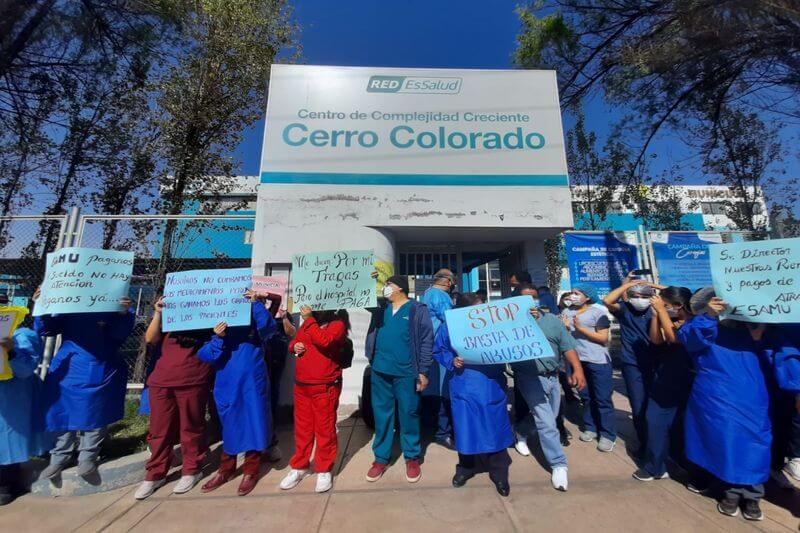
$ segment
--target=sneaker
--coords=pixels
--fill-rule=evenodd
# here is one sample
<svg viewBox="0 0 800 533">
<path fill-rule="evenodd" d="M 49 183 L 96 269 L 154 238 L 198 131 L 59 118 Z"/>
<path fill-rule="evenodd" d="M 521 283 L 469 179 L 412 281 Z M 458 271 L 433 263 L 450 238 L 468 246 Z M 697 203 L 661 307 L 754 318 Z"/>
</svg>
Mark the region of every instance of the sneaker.
<svg viewBox="0 0 800 533">
<path fill-rule="evenodd" d="M 369 482 L 374 482 L 381 478 L 382 476 L 388 468 L 387 464 L 382 463 L 375 461 L 372 465 L 366 475 L 366 480 Z"/>
<path fill-rule="evenodd" d="M 280 489 L 285 490 L 290 490 L 296 487 L 304 478 L 312 474 L 308 469 L 291 469 L 289 473 L 283 478 L 279 485 Z"/>
<path fill-rule="evenodd" d="M 667 479 L 670 477 L 666 471 L 660 475 L 651 475 L 646 469 L 640 468 L 633 473 L 632 477 L 640 481 L 646 482 L 651 481 L 658 479 Z"/>
<path fill-rule="evenodd" d="M 784 471 L 790 475 L 793 479 L 800 481 L 800 458 L 793 458 L 788 461 L 784 467 Z"/>
<path fill-rule="evenodd" d="M 527 443 L 526 439 L 522 437 L 517 437 L 516 441 L 515 446 L 516 451 L 522 456 L 530 456 L 531 454 L 530 450 Z"/>
<path fill-rule="evenodd" d="M 568 490 L 568 482 L 567 467 L 554 467 L 552 470 L 551 481 L 554 489 L 565 492 Z"/>
<path fill-rule="evenodd" d="M 591 442 L 597 439 L 597 433 L 592 431 L 582 431 L 579 435 L 579 440 L 583 442 Z"/>
<path fill-rule="evenodd" d="M 278 445 L 274 445 L 267 449 L 265 456 L 266 461 L 274 463 L 275 462 L 279 462 L 283 457 L 281 450 Z"/>
<path fill-rule="evenodd" d="M 173 489 L 173 494 L 184 494 L 189 492 L 197 483 L 201 477 L 201 472 L 193 475 L 182 475 L 181 477 Z"/>
<path fill-rule="evenodd" d="M 329 472 L 324 472 L 322 473 L 318 473 L 315 488 L 315 492 L 320 493 L 326 492 L 332 488 L 332 474 Z"/>
<path fill-rule="evenodd" d="M 738 516 L 739 512 L 739 503 L 737 499 L 732 499 L 726 497 L 717 503 L 717 508 L 720 513 L 729 516 L 734 517 Z"/>
<path fill-rule="evenodd" d="M 57 477 L 64 469 L 64 465 L 50 463 L 42 470 L 40 474 L 40 478 L 47 479 L 53 479 Z"/>
<path fill-rule="evenodd" d="M 742 513 L 744 518 L 751 521 L 761 521 L 765 518 L 760 508 L 759 501 L 755 500 L 745 499 L 742 508 Z"/>
<path fill-rule="evenodd" d="M 709 491 L 708 487 L 699 486 L 691 482 L 690 482 L 685 485 L 686 489 L 695 494 L 705 495 Z"/>
<path fill-rule="evenodd" d="M 136 500 L 143 500 L 147 498 L 153 494 L 157 489 L 161 487 L 166 483 L 166 479 L 162 477 L 162 479 L 150 481 L 146 480 L 141 483 L 133 495 Z"/>
<path fill-rule="evenodd" d="M 81 477 L 87 477 L 97 472 L 98 464 L 94 461 L 85 461 L 83 462 L 79 462 L 77 466 L 77 474 Z"/>
<path fill-rule="evenodd" d="M 415 483 L 419 481 L 422 475 L 420 466 L 419 461 L 415 459 L 410 460 L 406 461 L 406 477 L 407 481 L 411 483 Z"/>
<path fill-rule="evenodd" d="M 609 453 L 613 451 L 615 445 L 615 441 L 613 441 L 604 437 L 601 437 L 598 443 L 597 450 L 605 453 Z"/>
</svg>

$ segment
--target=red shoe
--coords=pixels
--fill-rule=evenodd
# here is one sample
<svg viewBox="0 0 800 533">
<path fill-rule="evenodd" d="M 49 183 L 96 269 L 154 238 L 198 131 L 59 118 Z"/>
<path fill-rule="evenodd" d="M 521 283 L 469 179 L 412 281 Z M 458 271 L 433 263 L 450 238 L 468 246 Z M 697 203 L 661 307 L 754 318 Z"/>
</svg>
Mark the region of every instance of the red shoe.
<svg viewBox="0 0 800 533">
<path fill-rule="evenodd" d="M 369 482 L 374 482 L 381 478 L 387 469 L 389 465 L 382 463 L 374 462 L 366 475 L 366 480 Z"/>
<path fill-rule="evenodd" d="M 250 493 L 254 489 L 256 485 L 258 480 L 257 476 L 253 475 L 244 475 L 242 480 L 238 488 L 237 492 L 238 496 L 244 496 Z"/>
<path fill-rule="evenodd" d="M 211 480 L 202 485 L 201 490 L 202 493 L 207 493 L 215 490 L 224 484 L 230 479 L 231 475 L 225 475 L 217 473 L 213 476 Z"/>
<path fill-rule="evenodd" d="M 411 483 L 415 483 L 419 481 L 422 474 L 420 465 L 418 460 L 414 459 L 406 461 L 406 477 L 407 481 Z"/>
</svg>

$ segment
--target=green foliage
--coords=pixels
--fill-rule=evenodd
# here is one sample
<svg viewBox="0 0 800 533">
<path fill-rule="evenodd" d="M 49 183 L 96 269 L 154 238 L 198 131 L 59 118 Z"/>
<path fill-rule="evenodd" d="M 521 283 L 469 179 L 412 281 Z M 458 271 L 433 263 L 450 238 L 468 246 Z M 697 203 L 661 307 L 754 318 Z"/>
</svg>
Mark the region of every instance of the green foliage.
<svg viewBox="0 0 800 533">
<path fill-rule="evenodd" d="M 123 419 L 109 426 L 109 438 L 103 444 L 103 456 L 107 458 L 121 457 L 144 451 L 147 446 L 147 436 L 149 428 L 149 416 L 139 414 L 139 400 L 128 398 L 125 403 L 125 410 Z"/>
</svg>

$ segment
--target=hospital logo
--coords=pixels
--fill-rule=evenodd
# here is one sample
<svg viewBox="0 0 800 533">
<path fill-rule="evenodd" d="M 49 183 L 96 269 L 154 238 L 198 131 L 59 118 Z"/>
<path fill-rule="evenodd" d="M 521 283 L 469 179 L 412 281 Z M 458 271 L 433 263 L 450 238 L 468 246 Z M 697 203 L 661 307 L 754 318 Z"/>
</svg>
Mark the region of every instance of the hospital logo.
<svg viewBox="0 0 800 533">
<path fill-rule="evenodd" d="M 367 92 L 379 93 L 406 93 L 429 94 L 459 94 L 463 79 L 459 77 L 424 77 L 402 76 L 390 76 L 380 75 L 370 77 L 367 86 Z"/>
</svg>

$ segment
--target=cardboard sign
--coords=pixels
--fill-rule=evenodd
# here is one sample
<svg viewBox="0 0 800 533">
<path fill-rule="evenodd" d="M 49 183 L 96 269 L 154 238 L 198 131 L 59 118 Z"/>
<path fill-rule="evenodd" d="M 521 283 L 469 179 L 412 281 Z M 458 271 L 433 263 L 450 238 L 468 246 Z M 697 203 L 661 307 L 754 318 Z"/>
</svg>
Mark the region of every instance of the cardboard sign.
<svg viewBox="0 0 800 533">
<path fill-rule="evenodd" d="M 339 252 L 300 254 L 292 257 L 292 289 L 293 302 L 296 307 L 306 305 L 315 310 L 328 310 L 376 307 L 376 282 L 371 276 L 374 269 L 374 255 L 372 251 L 337 251 Z"/>
<path fill-rule="evenodd" d="M 0 308 L 0 338 L 11 338 L 15 330 L 23 320 L 28 313 L 28 309 L 24 307 L 11 307 L 5 306 Z M 0 347 L 0 381 L 8 380 L 13 378 L 13 372 L 9 364 L 8 354 L 4 348 Z"/>
<path fill-rule="evenodd" d="M 258 276 L 254 275 L 252 278 L 252 284 L 251 288 L 253 292 L 259 295 L 273 295 L 280 296 L 282 300 L 282 305 L 285 306 L 288 286 L 288 279 L 280 277 L 270 276 Z"/>
<path fill-rule="evenodd" d="M 800 323 L 800 238 L 792 238 L 713 245 L 709 246 L 713 284 L 716 294 L 729 304 L 728 311 L 721 317 L 748 322 L 781 323 Z"/>
<path fill-rule="evenodd" d="M 41 286 L 41 293 L 34 307 L 33 316 L 60 314 L 102 312 L 115 312 L 120 310 L 119 300 L 128 295 L 134 260 L 134 254 L 130 252 L 88 248 L 68 247 L 47 254 L 47 262 L 45 276 Z"/>
<path fill-rule="evenodd" d="M 251 287 L 252 270 L 248 268 L 231 269 L 194 270 L 167 274 L 164 293 L 164 302 L 162 332 L 212 328 L 222 321 L 230 327 L 250 324 L 251 304 L 244 296 L 245 291 Z"/>
<path fill-rule="evenodd" d="M 451 345 L 459 356 L 468 364 L 478 365 L 511 363 L 546 357 L 553 357 L 554 353 L 548 340 L 530 312 L 533 302 L 532 296 L 518 296 L 480 305 L 449 310 L 445 314 Z"/>
</svg>

